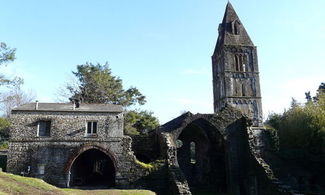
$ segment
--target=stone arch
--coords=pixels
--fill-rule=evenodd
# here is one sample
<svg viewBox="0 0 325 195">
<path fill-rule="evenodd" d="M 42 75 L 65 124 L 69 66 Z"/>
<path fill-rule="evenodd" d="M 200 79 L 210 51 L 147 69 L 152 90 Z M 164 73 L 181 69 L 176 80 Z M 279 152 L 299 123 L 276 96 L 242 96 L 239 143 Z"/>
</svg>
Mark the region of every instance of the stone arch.
<svg viewBox="0 0 325 195">
<path fill-rule="evenodd" d="M 240 179 L 246 175 L 246 169 L 248 166 L 249 154 L 247 128 L 248 122 L 246 117 L 237 109 L 229 105 L 214 114 L 193 114 L 189 112 L 186 113 L 161 126 L 159 129 L 161 136 L 165 138 L 166 142 L 161 147 L 162 152 L 166 149 L 166 155 L 169 165 L 177 169 L 183 175 L 175 181 L 182 180 L 184 185 L 195 192 L 195 189 L 202 190 L 207 192 L 216 194 L 221 193 L 238 194 L 239 186 L 245 186 L 245 183 L 239 183 Z M 211 174 L 222 176 L 218 178 L 214 177 L 209 181 L 216 181 L 210 190 L 205 187 L 210 187 L 204 184 L 200 185 L 193 185 L 191 182 L 191 178 L 186 177 L 186 172 L 179 164 L 178 152 L 176 147 L 177 139 L 186 129 L 186 126 L 199 121 L 203 124 L 208 125 L 212 130 L 208 130 L 212 134 L 208 134 L 209 137 L 215 137 L 214 141 L 211 145 L 216 147 L 209 151 L 215 151 L 214 149 L 219 147 L 219 151 L 224 151 L 220 157 L 221 161 L 210 161 L 214 168 L 209 170 L 220 170 L 225 172 L 221 175 L 217 172 Z M 218 181 L 226 182 L 225 186 L 217 182 L 221 177 L 222 179 Z M 223 164 L 225 166 L 218 169 L 218 166 Z M 176 176 L 178 171 L 170 170 L 170 171 L 175 172 Z M 242 170 L 240 166 L 246 167 Z"/>
<path fill-rule="evenodd" d="M 99 145 L 93 144 L 88 144 L 82 146 L 75 150 L 67 162 L 64 170 L 67 175 L 67 187 L 73 186 L 92 187 L 111 187 L 115 186 L 116 182 L 117 165 L 115 155 L 107 149 Z"/>
<path fill-rule="evenodd" d="M 181 127 L 180 127 L 176 129 L 175 140 L 176 140 L 185 128 L 190 124 L 197 120 L 202 120 L 211 125 L 222 135 L 224 135 L 224 132 L 227 131 L 223 128 L 221 128 L 216 124 L 212 122 L 211 122 L 209 118 L 210 118 L 209 114 L 195 114 L 197 115 L 193 115 L 186 120 L 182 123 Z"/>
<path fill-rule="evenodd" d="M 223 193 L 227 191 L 226 155 L 225 140 L 224 136 L 219 129 L 209 120 L 201 117 L 194 117 L 187 121 L 180 129 L 175 139 L 183 141 L 183 146 L 177 149 L 177 161 L 181 170 L 182 170 L 191 188 L 204 190 L 208 189 L 219 193 Z M 193 152 L 192 148 L 193 142 L 195 145 L 195 151 Z M 196 156 L 193 158 L 193 154 Z"/>
<path fill-rule="evenodd" d="M 113 164 L 116 171 L 117 169 L 117 162 L 116 157 L 109 149 L 105 149 L 103 146 L 95 144 L 85 144 L 75 150 L 69 158 L 65 166 L 64 171 L 67 174 L 71 168 L 71 167 L 73 164 L 73 163 L 77 158 L 79 156 L 84 152 L 91 149 L 96 149 L 106 154 L 113 162 Z"/>
</svg>

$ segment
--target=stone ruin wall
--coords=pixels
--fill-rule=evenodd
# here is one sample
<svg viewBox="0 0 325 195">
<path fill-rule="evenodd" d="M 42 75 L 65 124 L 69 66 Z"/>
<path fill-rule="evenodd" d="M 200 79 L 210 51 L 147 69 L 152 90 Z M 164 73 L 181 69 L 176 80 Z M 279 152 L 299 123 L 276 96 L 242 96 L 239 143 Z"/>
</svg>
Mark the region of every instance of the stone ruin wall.
<svg viewBox="0 0 325 195">
<path fill-rule="evenodd" d="M 132 183 L 146 174 L 145 169 L 137 164 L 131 148 L 132 138 L 123 135 L 123 118 L 122 113 L 82 113 L 42 112 L 16 112 L 10 116 L 13 125 L 10 132 L 10 138 L 7 168 L 8 172 L 41 178 L 52 184 L 63 187 L 67 186 L 68 171 L 75 156 L 88 149 L 97 148 L 107 152 L 115 165 L 116 186 L 125 188 L 132 187 Z M 37 122 L 40 120 L 51 120 L 51 137 L 37 137 Z M 86 121 L 98 120 L 98 136 L 94 137 L 85 137 Z M 44 175 L 38 175 L 38 164 L 45 165 L 45 171 Z"/>
</svg>

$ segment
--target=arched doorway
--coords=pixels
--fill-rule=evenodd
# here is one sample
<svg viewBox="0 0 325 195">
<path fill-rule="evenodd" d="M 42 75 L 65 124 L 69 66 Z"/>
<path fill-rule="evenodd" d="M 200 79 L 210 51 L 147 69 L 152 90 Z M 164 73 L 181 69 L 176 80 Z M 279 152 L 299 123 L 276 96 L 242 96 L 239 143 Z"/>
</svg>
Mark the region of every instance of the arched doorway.
<svg viewBox="0 0 325 195">
<path fill-rule="evenodd" d="M 224 139 L 217 129 L 208 122 L 202 119 L 198 119 L 187 125 L 182 131 L 178 137 L 176 142 L 178 147 L 177 154 L 178 163 L 186 178 L 193 194 L 197 194 L 194 192 L 221 193 L 227 193 L 227 175 L 225 157 Z"/>
<path fill-rule="evenodd" d="M 80 154 L 73 162 L 70 171 L 70 186 L 74 187 L 107 188 L 115 186 L 115 169 L 114 164 L 112 160 L 108 155 L 101 151 L 97 149 L 89 149 Z"/>
</svg>

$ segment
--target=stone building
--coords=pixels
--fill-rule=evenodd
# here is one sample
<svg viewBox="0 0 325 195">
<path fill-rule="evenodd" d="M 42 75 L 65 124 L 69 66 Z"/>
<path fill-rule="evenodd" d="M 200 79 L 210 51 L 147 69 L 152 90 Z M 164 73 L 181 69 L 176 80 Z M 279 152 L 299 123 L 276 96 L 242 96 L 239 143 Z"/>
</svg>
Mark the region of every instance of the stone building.
<svg viewBox="0 0 325 195">
<path fill-rule="evenodd" d="M 118 105 L 98 104 L 73 104 L 51 103 L 35 103 L 25 104 L 12 110 L 11 118 L 12 126 L 10 133 L 10 141 L 7 168 L 8 172 L 41 178 L 50 183 L 60 186 L 67 187 L 76 185 L 80 186 L 97 185 L 104 185 L 109 187 L 118 186 L 125 186 L 131 181 L 134 176 L 130 174 L 130 170 L 134 165 L 134 157 L 131 151 L 131 139 L 123 135 L 123 120 L 122 107 Z"/>
<path fill-rule="evenodd" d="M 219 26 L 219 34 L 214 52 L 212 56 L 213 83 L 214 105 L 215 112 L 220 111 L 227 104 L 237 108 L 249 117 L 253 119 L 253 126 L 262 126 L 262 109 L 260 88 L 258 63 L 257 58 L 257 50 L 231 4 L 228 2 L 222 23 Z"/>
</svg>

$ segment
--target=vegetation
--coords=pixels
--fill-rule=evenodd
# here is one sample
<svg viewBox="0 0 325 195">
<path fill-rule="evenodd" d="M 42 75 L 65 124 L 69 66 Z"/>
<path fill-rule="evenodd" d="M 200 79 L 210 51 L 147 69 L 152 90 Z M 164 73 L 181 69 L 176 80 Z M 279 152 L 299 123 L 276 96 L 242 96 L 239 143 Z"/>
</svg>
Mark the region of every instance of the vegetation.
<svg viewBox="0 0 325 195">
<path fill-rule="evenodd" d="M 16 58 L 15 55 L 16 49 L 12 49 L 5 44 L 6 43 L 0 42 L 0 65 L 14 60 Z"/>
<path fill-rule="evenodd" d="M 10 62 L 14 61 L 16 57 L 15 58 L 16 49 L 12 49 L 5 44 L 6 43 L 0 42 L 0 66 L 5 65 L 9 62 Z M 0 74 L 0 86 L 5 85 L 9 85 L 14 83 L 18 81 L 19 83 L 20 79 L 16 78 L 11 80 L 10 79 L 5 77 L 4 75 Z"/>
<path fill-rule="evenodd" d="M 112 75 L 112 72 L 107 63 L 103 65 L 99 64 L 85 63 L 87 64 L 77 65 L 77 71 L 72 73 L 78 81 L 69 83 L 65 86 L 67 93 L 62 95 L 69 97 L 70 100 L 78 100 L 87 103 L 106 103 L 122 105 L 127 110 L 125 116 L 125 133 L 132 135 L 145 134 L 154 129 L 159 125 L 157 118 L 153 116 L 153 112 L 144 111 L 130 110 L 129 107 L 137 105 L 142 105 L 146 103 L 145 96 L 135 87 L 131 87 L 125 90 L 122 84 L 122 80 L 118 77 Z"/>
<path fill-rule="evenodd" d="M 0 95 L 0 102 L 1 100 L 0 109 L 4 112 L 4 116 L 7 117 L 10 115 L 12 109 L 15 107 L 34 101 L 35 97 L 31 92 L 27 93 L 21 89 L 22 84 L 23 84 L 22 80 L 18 82 L 17 82 L 12 86 L 11 86 L 9 90 L 8 90 L 4 93 Z"/>
<path fill-rule="evenodd" d="M 138 160 L 135 160 L 135 164 L 136 163 L 142 167 L 148 170 L 149 172 L 157 170 L 161 167 L 164 166 L 165 162 L 165 160 L 158 160 L 160 159 L 156 160 L 150 163 L 145 163 Z"/>
<path fill-rule="evenodd" d="M 152 130 L 159 126 L 159 122 L 156 117 L 154 117 L 152 112 L 144 111 L 140 111 L 140 112 L 133 110 L 129 111 L 128 111 L 125 117 L 124 122 L 124 123 L 126 134 L 133 135 L 146 134 Z"/>
<path fill-rule="evenodd" d="M 286 111 L 282 114 L 271 114 L 266 122 L 266 126 L 272 128 L 270 129 L 276 130 L 279 138 L 280 146 L 280 151 L 289 150 L 300 150 L 301 152 L 316 155 L 325 155 L 325 90 L 323 89 L 324 83 L 322 83 L 319 88 L 316 97 L 310 98 L 308 96 L 306 104 L 300 104 L 293 100 L 290 109 Z"/>
<path fill-rule="evenodd" d="M 0 118 L 0 141 L 2 137 L 3 138 L 8 138 L 9 136 L 9 129 L 10 123 L 8 119 L 6 118 Z"/>
<path fill-rule="evenodd" d="M 288 110 L 281 114 L 271 114 L 265 123 L 270 132 L 276 153 L 286 164 L 290 163 L 292 165 L 300 167 L 304 170 L 306 170 L 313 176 L 310 178 L 310 185 L 315 186 L 308 189 L 306 188 L 305 190 L 319 189 L 319 186 L 325 187 L 325 166 L 324 168 L 325 160 L 325 83 L 321 83 L 315 97 L 310 97 L 310 92 L 306 93 L 307 102 L 305 104 L 301 104 L 293 99 L 291 106 Z"/>
<path fill-rule="evenodd" d="M 86 190 L 70 189 L 66 189 L 58 188 L 47 183 L 40 179 L 24 177 L 6 173 L 0 171 L 0 194 L 5 194 L 3 195 L 10 194 L 42 194 L 47 195 L 45 194 L 72 195 L 86 195 L 90 194 L 99 195 L 153 195 L 156 193 L 150 191 L 144 190 Z"/>
<path fill-rule="evenodd" d="M 103 65 L 97 64 L 87 63 L 82 65 L 77 65 L 77 71 L 73 73 L 79 81 L 79 84 L 77 88 L 71 85 L 66 87 L 72 95 L 71 99 L 72 98 L 82 99 L 81 100 L 87 103 L 104 103 L 117 104 L 125 106 L 130 106 L 138 103 L 138 104 L 142 105 L 146 102 L 144 97 L 137 88 L 131 87 L 125 91 L 123 88 L 122 81 L 119 77 L 113 76 L 110 68 L 109 68 L 107 63 Z"/>
<path fill-rule="evenodd" d="M 4 150 L 8 149 L 8 143 L 9 133 L 9 129 L 10 123 L 7 118 L 0 118 L 0 150 Z M 2 162 L 0 162 L 0 167 L 3 167 Z"/>
</svg>

